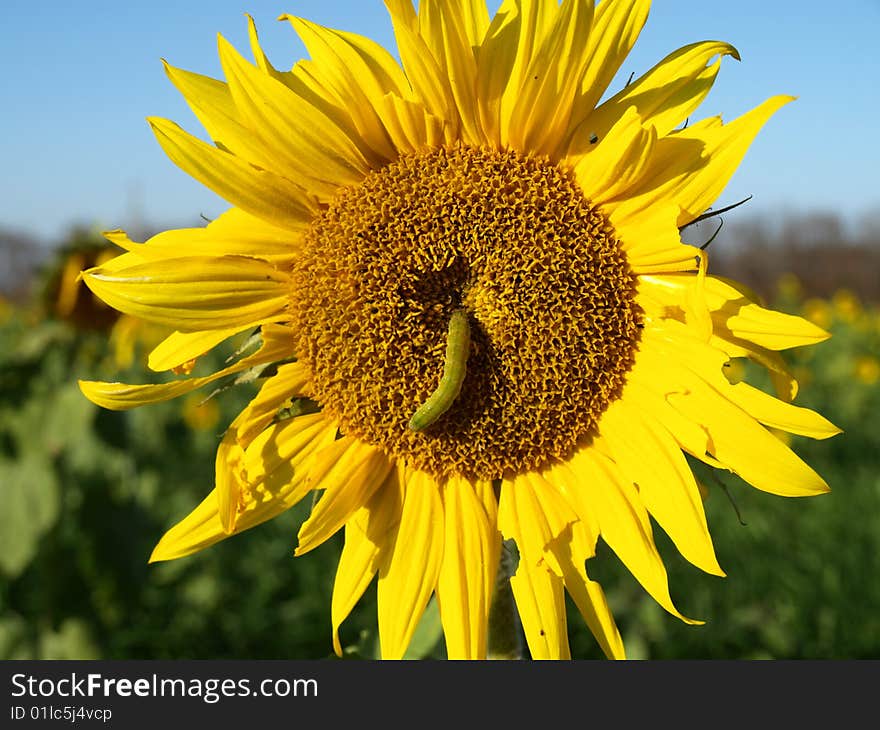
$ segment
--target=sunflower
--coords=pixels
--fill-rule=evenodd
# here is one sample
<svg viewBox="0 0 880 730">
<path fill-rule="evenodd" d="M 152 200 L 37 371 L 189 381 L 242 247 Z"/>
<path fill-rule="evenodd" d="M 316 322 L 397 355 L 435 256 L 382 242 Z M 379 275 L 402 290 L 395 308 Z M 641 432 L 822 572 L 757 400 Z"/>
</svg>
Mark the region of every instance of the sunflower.
<svg viewBox="0 0 880 730">
<path fill-rule="evenodd" d="M 821 341 L 829 335 L 803 319 L 767 310 L 742 286 L 707 274 L 707 253 L 682 242 L 680 230 L 710 209 L 760 128 L 791 97 L 775 96 L 729 124 L 717 117 L 683 125 L 710 90 L 723 57 L 738 55 L 726 42 L 699 42 L 674 52 L 641 77 L 600 103 L 649 14 L 646 0 L 504 0 L 495 17 L 474 0 L 387 0 L 401 61 L 367 38 L 286 15 L 312 56 L 284 72 L 269 64 L 249 18 L 252 64 L 219 37 L 224 82 L 166 65 L 166 71 L 215 142 L 209 145 L 162 118 L 148 120 L 171 161 L 234 206 L 204 228 L 166 231 L 139 245 L 117 230 L 108 236 L 128 253 L 83 273 L 88 286 L 114 308 L 176 329 L 148 358 L 156 372 L 179 367 L 240 332 L 259 328 L 258 347 L 216 374 L 151 385 L 81 382 L 84 394 L 101 406 L 118 410 L 172 398 L 227 376 L 256 371 L 261 389 L 228 428 L 217 450 L 215 488 L 193 512 L 163 536 L 150 559 L 158 561 L 183 557 L 276 516 L 316 489 L 322 494 L 298 534 L 297 556 L 312 550 L 345 529 L 330 609 L 334 648 L 340 653 L 339 628 L 376 575 L 380 645 L 383 658 L 401 658 L 432 595 L 437 599 L 449 658 L 485 658 L 488 620 L 502 540 L 515 542 L 519 560 L 510 583 L 532 658 L 567 658 L 566 590 L 608 657 L 624 657 L 622 642 L 602 589 L 585 571 L 600 536 L 664 609 L 690 623 L 674 606 L 652 532 L 652 516 L 687 560 L 708 573 L 720 575 L 697 484 L 685 455 L 736 474 L 758 489 L 789 497 L 824 493 L 829 487 L 768 428 L 822 439 L 840 432 L 819 414 L 790 404 L 797 388 L 778 351 Z M 725 366 L 735 358 L 748 358 L 769 369 L 779 397 L 725 378 Z"/>
</svg>

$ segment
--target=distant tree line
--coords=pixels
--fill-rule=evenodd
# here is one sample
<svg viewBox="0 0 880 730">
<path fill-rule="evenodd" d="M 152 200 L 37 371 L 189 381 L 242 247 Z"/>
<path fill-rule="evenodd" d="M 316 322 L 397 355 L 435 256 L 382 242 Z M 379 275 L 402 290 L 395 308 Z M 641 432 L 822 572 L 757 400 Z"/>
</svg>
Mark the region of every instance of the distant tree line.
<svg viewBox="0 0 880 730">
<path fill-rule="evenodd" d="M 746 283 L 765 298 L 772 299 L 780 277 L 787 273 L 794 274 L 800 282 L 805 297 L 828 297 L 840 289 L 850 289 L 864 302 L 880 302 L 880 212 L 866 217 L 856 225 L 846 226 L 837 214 L 817 212 L 799 215 L 785 215 L 778 219 L 733 211 L 723 216 L 726 223 L 717 238 L 709 247 L 711 272 Z M 708 240 L 718 227 L 718 219 L 712 219 L 699 224 L 699 231 L 688 230 L 687 234 L 694 243 Z"/>
</svg>

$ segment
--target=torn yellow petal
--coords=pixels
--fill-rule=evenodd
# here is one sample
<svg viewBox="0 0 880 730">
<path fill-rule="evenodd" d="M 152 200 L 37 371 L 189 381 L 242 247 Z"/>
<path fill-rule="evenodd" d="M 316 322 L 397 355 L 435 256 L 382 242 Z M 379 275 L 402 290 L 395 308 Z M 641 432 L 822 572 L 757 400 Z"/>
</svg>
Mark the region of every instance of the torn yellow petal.
<svg viewBox="0 0 880 730">
<path fill-rule="evenodd" d="M 567 464 L 579 481 L 579 489 L 582 493 L 582 503 L 595 512 L 603 538 L 635 577 L 655 600 L 666 610 L 686 623 L 697 624 L 701 622 L 684 617 L 675 607 L 669 594 L 667 573 L 655 545 L 648 515 L 632 482 L 621 473 L 619 467 L 611 460 L 598 453 L 592 445 L 587 445 L 577 450 Z"/>
<path fill-rule="evenodd" d="M 700 253 L 700 249 L 682 243 L 676 221 L 679 211 L 678 207 L 671 203 L 659 203 L 650 209 L 631 216 L 613 201 L 603 206 L 615 230 L 632 269 L 638 275 L 658 274 L 697 270 Z"/>
<path fill-rule="evenodd" d="M 520 558 L 516 573 L 510 581 L 532 659 L 570 659 L 564 598 L 563 582 L 555 559 L 548 563 L 545 548 L 551 536 L 551 529 L 528 481 L 519 477 L 515 482 L 505 480 L 502 485 L 499 507 L 499 526 L 505 538 L 515 540 Z"/>
<path fill-rule="evenodd" d="M 213 330 L 197 332 L 174 332 L 166 338 L 155 348 L 151 352 L 148 359 L 148 367 L 157 372 L 163 372 L 180 366 L 203 355 L 225 340 L 241 332 L 241 328 L 236 327 L 231 329 Z"/>
<path fill-rule="evenodd" d="M 728 283 L 716 277 L 707 277 L 706 289 L 714 304 L 713 315 L 718 335 L 726 339 L 744 340 L 770 350 L 781 350 L 818 343 L 830 337 L 829 333 L 803 318 L 767 309 L 752 301 Z"/>
<path fill-rule="evenodd" d="M 604 203 L 625 192 L 640 179 L 650 160 L 657 137 L 655 128 L 644 126 L 635 107 L 629 107 L 604 138 L 598 139 L 593 149 L 575 164 L 574 173 L 587 198 L 597 204 Z"/>
<path fill-rule="evenodd" d="M 344 525 L 352 514 L 365 505 L 375 491 L 381 487 L 392 471 L 392 463 L 382 450 L 355 437 L 345 436 L 317 454 L 309 474 L 309 480 L 313 489 L 324 490 L 309 518 L 300 528 L 295 555 L 299 556 L 313 549 L 325 541 Z"/>
<path fill-rule="evenodd" d="M 444 123 L 432 114 L 419 102 L 406 100 L 389 93 L 378 103 L 377 110 L 396 150 L 401 154 L 409 154 L 427 148 L 433 148 L 442 144 L 444 136 Z"/>
<path fill-rule="evenodd" d="M 295 475 L 299 476 L 300 468 L 317 449 L 327 443 L 327 434 L 331 439 L 336 428 L 330 428 L 321 414 L 299 417 L 266 432 L 259 447 L 274 457 L 262 471 L 258 481 L 252 481 L 251 470 L 245 467 L 249 476 L 247 488 L 241 493 L 234 533 L 239 533 L 268 520 L 294 506 L 308 492 L 297 489 L 303 480 L 291 478 Z M 229 536 L 221 522 L 216 488 L 186 517 L 169 530 L 158 543 L 150 558 L 150 562 L 169 560 L 187 556 L 211 545 Z"/>
<path fill-rule="evenodd" d="M 630 190 L 625 200 L 617 202 L 616 215 L 632 216 L 645 213 L 661 202 L 672 201 L 681 209 L 676 222 L 679 227 L 686 225 L 707 210 L 716 200 L 737 168 L 754 138 L 773 113 L 794 98 L 786 96 L 777 96 L 728 124 L 709 129 L 692 127 L 670 135 L 658 141 L 655 154 L 640 183 Z"/>
<path fill-rule="evenodd" d="M 724 576 L 723 571 L 718 564 L 695 479 L 680 449 L 660 423 L 653 421 L 623 398 L 613 403 L 603 415 L 600 424 L 600 432 L 612 451 L 614 460 L 629 480 L 637 485 L 639 496 L 651 514 L 672 539 L 681 554 L 694 565 L 711 574 Z"/>
</svg>

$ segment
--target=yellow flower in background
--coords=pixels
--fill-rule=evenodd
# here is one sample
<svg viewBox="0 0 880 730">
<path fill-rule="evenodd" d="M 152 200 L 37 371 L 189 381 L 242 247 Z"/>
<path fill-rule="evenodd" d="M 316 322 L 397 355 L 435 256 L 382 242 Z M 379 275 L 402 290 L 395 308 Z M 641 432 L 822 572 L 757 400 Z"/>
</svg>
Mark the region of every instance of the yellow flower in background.
<svg viewBox="0 0 880 730">
<path fill-rule="evenodd" d="M 775 97 L 726 125 L 717 116 L 680 128 L 710 90 L 723 57 L 737 54 L 726 42 L 703 42 L 684 47 L 597 106 L 647 20 L 646 0 L 505 1 L 493 19 L 482 2 L 450 0 L 387 0 L 401 61 L 368 39 L 287 16 L 312 55 L 285 72 L 271 66 L 250 23 L 252 64 L 220 37 L 219 51 L 226 82 L 167 66 L 168 73 L 216 144 L 206 144 L 163 118 L 149 121 L 171 160 L 234 206 L 205 228 L 167 231 L 139 245 L 118 231 L 107 235 L 129 252 L 84 274 L 87 285 L 114 308 L 177 329 L 148 358 L 156 372 L 178 368 L 239 332 L 260 327 L 260 347 L 214 375 L 155 385 L 81 382 L 84 394 L 104 408 L 123 409 L 175 397 L 227 376 L 265 367 L 260 391 L 228 428 L 216 455 L 216 488 L 157 544 L 152 561 L 183 557 L 280 514 L 315 489 L 323 493 L 298 535 L 298 556 L 346 531 L 331 604 L 334 647 L 340 652 L 339 627 L 377 574 L 379 631 L 383 658 L 402 657 L 431 595 L 437 598 L 449 658 L 485 658 L 489 610 L 502 537 L 515 541 L 520 559 L 511 584 L 532 658 L 567 658 L 566 590 L 608 657 L 624 657 L 622 641 L 601 588 L 584 570 L 601 536 L 664 609 L 690 623 L 673 604 L 650 516 L 666 531 L 686 559 L 706 571 L 721 576 L 695 478 L 683 454 L 735 472 L 758 489 L 790 497 L 824 493 L 827 485 L 766 427 L 823 439 L 840 431 L 820 415 L 791 404 L 797 388 L 778 351 L 825 340 L 828 333 L 804 320 L 762 308 L 739 286 L 708 275 L 706 253 L 682 243 L 679 230 L 712 206 L 760 128 L 790 97 Z M 725 363 L 744 356 L 769 368 L 780 398 L 725 378 Z"/>
<path fill-rule="evenodd" d="M 847 324 L 851 324 L 857 320 L 862 313 L 863 309 L 859 299 L 854 292 L 847 289 L 839 289 L 833 296 L 831 301 L 834 311 L 836 317 Z"/>
<path fill-rule="evenodd" d="M 800 300 L 803 295 L 803 286 L 799 278 L 794 273 L 786 272 L 779 277 L 776 283 L 776 289 L 779 296 L 785 299 L 796 301 Z"/>
<path fill-rule="evenodd" d="M 875 385 L 880 379 L 880 361 L 874 356 L 865 355 L 857 358 L 854 363 L 854 374 L 857 380 L 866 385 Z"/>
<path fill-rule="evenodd" d="M 826 328 L 830 327 L 833 321 L 833 312 L 832 307 L 827 300 L 816 297 L 811 297 L 804 302 L 802 308 L 802 313 L 805 318 L 819 327 Z"/>
<path fill-rule="evenodd" d="M 215 399 L 207 399 L 195 394 L 190 394 L 184 400 L 182 412 L 183 419 L 189 428 L 199 431 L 209 430 L 216 427 L 220 418 L 220 410 Z"/>
</svg>

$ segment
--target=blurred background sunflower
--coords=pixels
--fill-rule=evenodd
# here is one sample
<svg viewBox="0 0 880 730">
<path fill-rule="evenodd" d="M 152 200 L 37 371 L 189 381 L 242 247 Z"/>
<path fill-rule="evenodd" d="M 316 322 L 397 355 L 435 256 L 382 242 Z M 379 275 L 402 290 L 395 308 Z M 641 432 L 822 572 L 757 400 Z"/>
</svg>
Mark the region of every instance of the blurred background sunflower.
<svg viewBox="0 0 880 730">
<path fill-rule="evenodd" d="M 159 535 L 206 492 L 221 431 L 253 393 L 232 391 L 205 403 L 203 396 L 125 413 L 104 412 L 82 399 L 76 377 L 147 381 L 142 361 L 150 340 L 111 334 L 120 321 L 82 301 L 82 287 L 70 274 L 85 251 L 72 244 L 91 238 L 88 256 L 108 256 L 98 237 L 71 225 L 84 219 L 146 233 L 215 216 L 223 207 L 162 159 L 141 119 L 152 112 L 180 120 L 191 118 L 159 71 L 158 56 L 216 77 L 212 32 L 218 29 L 239 48 L 248 45 L 241 13 L 248 9 L 260 25 L 262 43 L 275 62 L 306 55 L 288 31 L 271 23 L 280 12 L 293 10 L 328 26 L 356 30 L 392 48 L 390 29 L 380 4 L 301 2 L 294 8 L 273 3 L 189 5 L 183 15 L 160 2 L 133 6 L 140 27 L 136 35 L 109 12 L 87 27 L 74 10 L 58 4 L 64 38 L 45 30 L 36 11 L 13 8 L 18 35 L 1 50 L 13 59 L 28 57 L 19 45 L 70 44 L 69 57 L 86 82 L 59 89 L 54 72 L 31 61 L 11 90 L 23 113 L 5 116 L 3 139 L 19 141 L 6 157 L 17 174 L 0 199 L 0 481 L 5 507 L 0 516 L 0 656 L 24 658 L 324 657 L 330 655 L 328 610 L 337 550 L 317 551 L 290 562 L 290 545 L 308 505 L 192 558 L 148 567 L 146 560 Z M 876 118 L 876 100 L 857 97 L 847 118 L 825 116 L 878 61 L 857 52 L 818 68 L 809 50 L 837 33 L 850 47 L 870 49 L 866 19 L 846 8 L 832 18 L 791 3 L 739 3 L 735 15 L 686 1 L 654 9 L 646 35 L 612 87 L 644 71 L 668 49 L 699 37 L 723 37 L 737 46 L 749 63 L 722 73 L 724 94 L 705 103 L 732 118 L 755 100 L 784 89 L 801 95 L 795 110 L 784 111 L 750 152 L 749 162 L 727 190 L 730 203 L 754 193 L 752 203 L 724 217 L 724 228 L 712 244 L 712 271 L 749 284 L 773 307 L 802 316 L 834 334 L 831 342 L 786 355 L 800 383 L 799 404 L 821 412 L 846 432 L 845 437 L 819 442 L 792 436 L 793 446 L 836 490 L 828 497 L 794 503 L 749 489 L 733 477 L 718 483 L 707 472 L 697 474 L 709 493 L 706 508 L 716 548 L 729 577 L 722 581 L 689 569 L 660 531 L 655 532 L 682 613 L 708 619 L 706 628 L 685 627 L 655 604 L 602 544 L 590 576 L 603 583 L 631 658 L 863 658 L 880 656 L 880 496 L 877 381 L 880 376 L 880 202 L 868 174 L 879 162 L 857 144 L 871 132 L 860 120 Z M 25 163 L 51 153 L 57 117 L 40 112 L 49 88 L 76 106 L 51 168 Z M 375 596 L 368 596 L 348 621 L 361 640 L 349 650 L 370 657 L 375 651 Z M 415 657 L 443 651 L 438 617 L 428 612 L 409 651 Z M 597 658 L 601 654 L 587 632 L 572 632 L 572 656 Z M 768 12 L 796 25 L 782 49 L 769 29 Z M 113 68 L 81 49 L 98 43 L 116 45 Z M 718 224 L 707 220 L 692 235 L 707 239 Z M 70 137 L 90 140 L 80 159 Z M 255 562 L 291 568 L 253 572 Z M 223 366 L 222 358 L 204 363 L 205 373 Z M 110 109 L 102 98 L 108 88 L 116 92 Z M 743 374 L 760 386 L 759 371 Z"/>
</svg>

